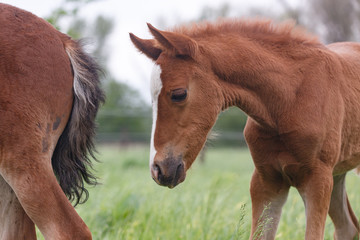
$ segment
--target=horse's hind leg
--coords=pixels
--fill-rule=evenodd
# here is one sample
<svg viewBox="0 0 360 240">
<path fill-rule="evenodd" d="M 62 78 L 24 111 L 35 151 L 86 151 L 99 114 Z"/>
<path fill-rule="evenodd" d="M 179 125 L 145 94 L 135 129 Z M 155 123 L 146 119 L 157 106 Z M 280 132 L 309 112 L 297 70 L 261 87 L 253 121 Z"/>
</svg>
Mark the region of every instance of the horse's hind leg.
<svg viewBox="0 0 360 240">
<path fill-rule="evenodd" d="M 29 216 L 37 226 L 46 239 L 56 240 L 69 239 L 84 239 L 88 240 L 92 238 L 89 230 L 68 200 L 57 182 L 50 163 L 50 157 L 39 154 L 34 154 L 34 150 L 26 149 L 22 149 L 26 154 L 17 155 L 5 162 L 1 162 L 1 174 L 14 191 L 18 198 L 21 205 Z"/>
<path fill-rule="evenodd" d="M 31 219 L 27 215 L 20 204 L 14 192 L 11 188 L 2 177 L 0 174 L 0 240 L 19 240 L 24 239 L 29 240 L 36 239 L 35 226 Z"/>
<path fill-rule="evenodd" d="M 331 197 L 331 201 L 329 210 L 329 214 L 335 226 L 335 230 L 334 239 L 339 240 L 352 240 L 356 238 L 354 237 L 359 237 L 359 224 L 352 210 L 349 202 L 347 196 L 345 186 L 345 178 L 346 174 L 341 175 L 334 177 L 334 185 Z"/>
<path fill-rule="evenodd" d="M 88 240 L 92 238 L 89 229 L 77 213 L 65 195 L 57 181 L 52 169 L 51 158 L 53 150 L 57 141 L 57 137 L 66 123 L 64 122 L 61 128 L 53 129 L 50 124 L 41 123 L 41 126 L 48 126 L 46 127 L 38 127 L 37 123 L 29 120 L 18 128 L 0 128 L 0 174 L 13 190 L 26 213 L 39 229 L 43 235 L 47 240 L 74 239 L 72 240 L 86 239 Z M 6 119 L 3 114 L 3 122 L 9 122 L 14 121 L 13 118 Z M 1 145 L 6 142 L 6 146 Z"/>
</svg>

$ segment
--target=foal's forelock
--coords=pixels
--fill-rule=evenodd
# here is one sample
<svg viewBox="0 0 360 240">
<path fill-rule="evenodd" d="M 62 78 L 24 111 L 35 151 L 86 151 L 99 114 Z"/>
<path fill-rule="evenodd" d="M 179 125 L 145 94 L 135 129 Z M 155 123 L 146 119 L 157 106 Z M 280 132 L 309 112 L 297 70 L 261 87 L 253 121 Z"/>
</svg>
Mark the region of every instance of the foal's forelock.
<svg viewBox="0 0 360 240">
<path fill-rule="evenodd" d="M 156 127 L 157 118 L 158 112 L 158 98 L 160 94 L 163 84 L 162 86 L 161 76 L 160 78 L 161 73 L 161 69 L 159 65 L 155 64 L 151 75 L 151 87 L 150 85 L 152 101 L 153 117 L 152 131 L 151 135 L 150 154 L 150 167 L 152 166 L 157 151 L 156 151 L 154 142 L 154 138 Z"/>
</svg>

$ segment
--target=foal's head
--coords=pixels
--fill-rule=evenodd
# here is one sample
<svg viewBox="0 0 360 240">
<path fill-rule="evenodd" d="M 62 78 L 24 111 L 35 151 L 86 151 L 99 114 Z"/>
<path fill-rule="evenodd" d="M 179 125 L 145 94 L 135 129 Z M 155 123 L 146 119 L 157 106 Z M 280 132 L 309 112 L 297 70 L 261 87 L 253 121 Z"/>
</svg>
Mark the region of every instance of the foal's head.
<svg viewBox="0 0 360 240">
<path fill-rule="evenodd" d="M 208 134 L 215 122 L 222 106 L 219 100 L 222 96 L 215 77 L 211 70 L 211 66 L 202 55 L 201 44 L 193 39 L 180 33 L 161 31 L 152 27 L 149 23 L 148 27 L 155 38 L 150 40 L 141 39 L 130 33 L 131 40 L 138 49 L 155 62 L 151 78 L 151 90 L 153 113 L 153 121 L 151 141 L 150 166 L 152 177 L 159 184 L 171 188 L 184 181 L 187 171 L 204 145 Z"/>
</svg>

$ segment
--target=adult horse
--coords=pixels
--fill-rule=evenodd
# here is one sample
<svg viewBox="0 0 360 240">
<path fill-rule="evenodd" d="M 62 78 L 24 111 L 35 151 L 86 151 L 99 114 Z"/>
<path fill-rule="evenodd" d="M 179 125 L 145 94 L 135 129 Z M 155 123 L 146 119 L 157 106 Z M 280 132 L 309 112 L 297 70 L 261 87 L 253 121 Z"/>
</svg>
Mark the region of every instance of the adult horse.
<svg viewBox="0 0 360 240">
<path fill-rule="evenodd" d="M 148 26 L 154 38 L 146 40 L 130 35 L 132 41 L 139 50 L 155 62 L 151 80 L 151 89 L 153 105 L 153 124 L 151 142 L 150 165 L 152 177 L 158 184 L 173 187 L 185 180 L 186 173 L 204 144 L 208 134 L 221 111 L 231 106 L 237 106 L 249 116 L 244 133 L 248 145 L 255 165 L 250 188 L 252 203 L 252 237 L 261 221 L 266 231 L 259 239 L 274 239 L 283 206 L 287 198 L 290 186 L 296 187 L 304 201 L 306 209 L 306 239 L 323 239 L 325 222 L 328 212 L 335 226 L 335 239 L 352 239 L 359 236 L 359 224 L 350 206 L 345 189 L 345 176 L 348 171 L 357 167 L 360 163 L 360 43 L 337 43 L 326 46 L 320 43 L 317 38 L 288 22 L 276 25 L 270 21 L 262 20 L 249 21 L 239 20 L 228 20 L 212 24 L 206 23 L 197 25 L 178 27 L 171 31 L 160 31 L 149 24 Z M 271 221 L 262 220 L 263 215 L 271 217 Z M 261 215 L 266 208 L 269 213 Z"/>
<path fill-rule="evenodd" d="M 58 31 L 45 21 L 30 13 L 5 4 L 0 4 L 0 151 L 0 239 L 36 239 L 35 223 L 46 239 L 91 239 L 90 231 L 76 212 L 66 196 L 76 204 L 86 199 L 88 195 L 83 183 L 95 183 L 95 179 L 89 171 L 90 157 L 93 151 L 94 121 L 99 105 L 105 97 L 99 87 L 98 68 L 96 64 L 81 48 L 81 44 Z"/>
</svg>

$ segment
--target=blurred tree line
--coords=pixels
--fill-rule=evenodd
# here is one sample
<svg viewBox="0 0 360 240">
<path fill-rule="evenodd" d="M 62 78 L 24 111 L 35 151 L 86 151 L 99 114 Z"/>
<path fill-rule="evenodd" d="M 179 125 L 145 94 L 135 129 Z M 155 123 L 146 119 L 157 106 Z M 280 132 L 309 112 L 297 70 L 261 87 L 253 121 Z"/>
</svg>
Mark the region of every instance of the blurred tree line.
<svg viewBox="0 0 360 240">
<path fill-rule="evenodd" d="M 98 133 L 100 140 L 126 143 L 141 142 L 148 142 L 150 138 L 151 124 L 151 108 L 143 99 L 137 90 L 113 77 L 107 68 L 109 51 L 106 44 L 115 24 L 112 19 L 100 15 L 91 23 L 79 15 L 79 9 L 85 5 L 98 0 L 63 0 L 62 4 L 50 14 L 47 20 L 62 31 L 77 39 L 86 36 L 91 36 L 92 47 L 91 51 L 101 65 L 104 71 L 103 87 L 107 96 L 106 102 L 99 112 L 97 120 L 99 124 Z M 261 8 L 252 8 L 245 12 L 241 9 L 237 9 L 229 4 L 225 3 L 216 8 L 204 7 L 198 18 L 191 22 L 205 21 L 213 21 L 219 18 L 228 17 L 244 17 L 261 16 L 279 20 L 292 18 L 300 25 L 305 27 L 319 36 L 324 43 L 328 43 L 340 41 L 359 41 L 360 37 L 359 27 L 360 19 L 360 0 L 315 0 L 299 1 L 296 6 L 292 0 L 277 0 L 276 3 L 282 8 L 274 12 Z M 244 144 L 242 133 L 247 117 L 242 111 L 236 108 L 231 108 L 221 114 L 213 130 L 218 133 L 218 140 L 212 140 L 213 144 L 238 145 Z M 159 18 L 158 26 L 168 27 L 164 18 Z"/>
</svg>

